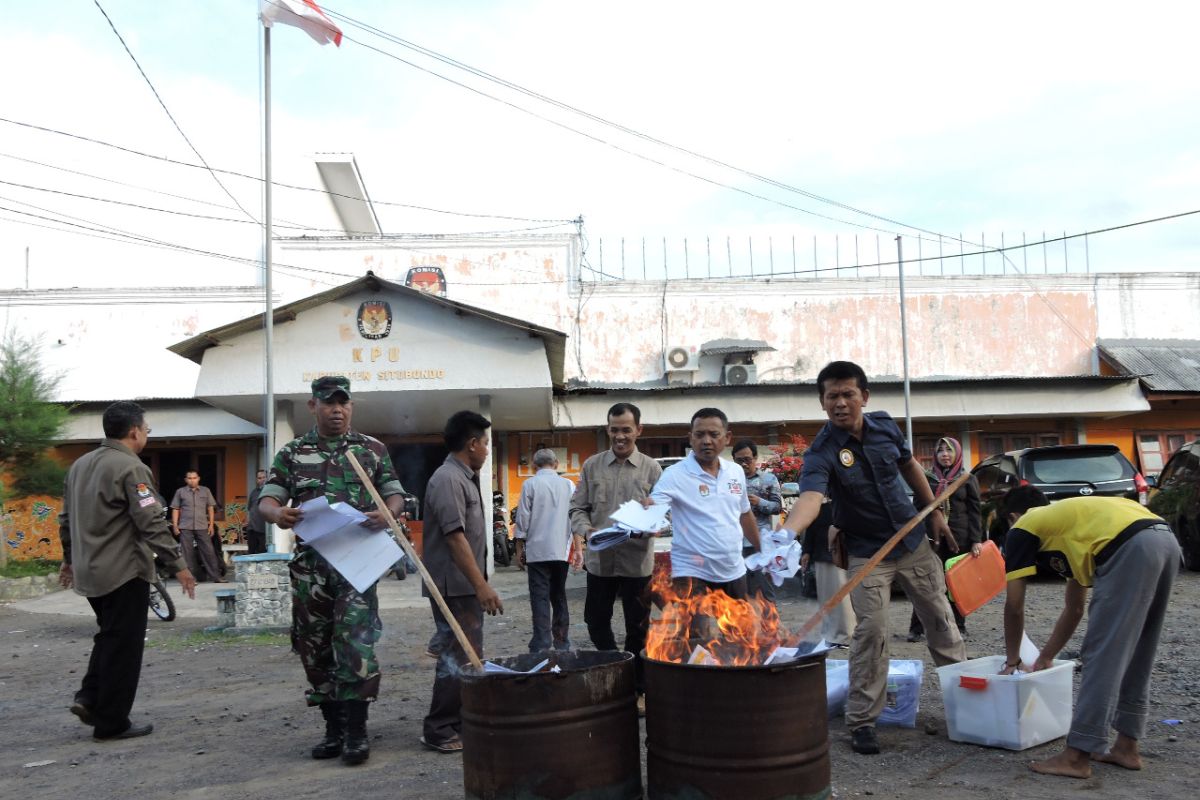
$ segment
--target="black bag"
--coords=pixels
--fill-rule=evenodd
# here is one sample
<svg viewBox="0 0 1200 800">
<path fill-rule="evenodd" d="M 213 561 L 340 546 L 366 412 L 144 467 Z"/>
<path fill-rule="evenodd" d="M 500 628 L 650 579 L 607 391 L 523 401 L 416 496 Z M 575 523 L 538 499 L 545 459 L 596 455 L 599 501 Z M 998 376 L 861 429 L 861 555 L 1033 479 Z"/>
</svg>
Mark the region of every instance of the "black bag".
<svg viewBox="0 0 1200 800">
<path fill-rule="evenodd" d="M 814 599 L 818 596 L 814 565 L 810 564 L 807 568 L 801 570 L 799 574 L 801 596 Z"/>
</svg>

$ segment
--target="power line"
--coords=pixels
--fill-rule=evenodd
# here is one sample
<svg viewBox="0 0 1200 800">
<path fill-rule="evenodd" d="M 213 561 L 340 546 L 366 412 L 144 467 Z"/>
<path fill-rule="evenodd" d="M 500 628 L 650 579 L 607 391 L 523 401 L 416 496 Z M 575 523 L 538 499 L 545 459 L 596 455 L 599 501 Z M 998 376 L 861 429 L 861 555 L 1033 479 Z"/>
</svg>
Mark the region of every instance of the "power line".
<svg viewBox="0 0 1200 800">
<path fill-rule="evenodd" d="M 105 19 L 127 53 L 166 115 L 182 138 L 223 191 L 246 216 L 257 224 L 262 225 L 250 212 L 245 209 L 219 178 L 183 130 L 165 103 L 161 96 L 107 13 L 98 0 L 92 0 Z"/>
<path fill-rule="evenodd" d="M 552 106 L 645 141 L 738 173 L 768 185 L 877 220 L 935 236 L 937 232 L 889 218 L 800 188 L 669 142 L 591 113 L 482 70 L 326 7 L 326 13 L 359 29 L 426 56 Z"/>
<path fill-rule="evenodd" d="M 206 169 L 204 165 L 197 164 L 150 153 L 91 137 L 0 116 L 0 122 L 114 149 L 128 154 L 195 169 Z M 494 214 L 456 211 L 393 201 L 371 200 L 372 205 L 390 206 L 454 216 L 536 223 L 572 223 L 571 219 L 533 218 Z M 317 188 L 272 181 L 272 185 L 276 187 L 322 194 L 361 202 L 363 198 Z M 262 183 L 264 178 L 226 169 L 211 167 L 211 171 Z"/>
<path fill-rule="evenodd" d="M 855 222 L 827 215 L 716 180 L 635 151 L 593 134 L 583 131 L 454 79 L 382 49 L 342 33 L 344 39 L 476 94 L 562 129 L 633 157 L 706 183 L 756 199 L 809 215 L 846 225 L 896 235 L 896 231 Z"/>
</svg>

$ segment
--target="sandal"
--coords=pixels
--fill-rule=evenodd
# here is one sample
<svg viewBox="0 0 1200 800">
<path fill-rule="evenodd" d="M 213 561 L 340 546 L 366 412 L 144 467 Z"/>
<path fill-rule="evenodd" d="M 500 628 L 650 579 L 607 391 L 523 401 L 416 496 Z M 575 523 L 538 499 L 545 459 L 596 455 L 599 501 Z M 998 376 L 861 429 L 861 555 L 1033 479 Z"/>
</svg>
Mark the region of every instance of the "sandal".
<svg viewBox="0 0 1200 800">
<path fill-rule="evenodd" d="M 441 753 L 456 753 L 463 751 L 463 745 L 461 739 L 455 738 L 440 743 L 436 743 L 428 741 L 422 736 L 420 739 L 421 744 L 428 749 Z"/>
</svg>

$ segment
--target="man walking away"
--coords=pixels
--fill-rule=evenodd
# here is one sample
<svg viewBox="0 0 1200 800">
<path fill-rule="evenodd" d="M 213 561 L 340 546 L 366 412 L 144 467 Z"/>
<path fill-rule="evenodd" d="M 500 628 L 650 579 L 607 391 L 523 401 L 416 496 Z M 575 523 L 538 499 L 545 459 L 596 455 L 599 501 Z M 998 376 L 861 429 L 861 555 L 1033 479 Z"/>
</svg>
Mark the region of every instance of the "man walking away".
<svg viewBox="0 0 1200 800">
<path fill-rule="evenodd" d="M 88 598 L 99 626 L 85 675 L 70 710 L 85 724 L 94 727 L 94 740 L 105 741 L 145 736 L 152 732 L 153 724 L 133 724 L 129 718 L 139 682 L 146 631 L 150 584 L 156 580 L 155 554 L 175 577 L 186 594 L 194 600 L 195 580 L 178 555 L 149 469 L 138 457 L 151 434 L 141 407 L 133 402 L 118 402 L 107 407 L 102 419 L 105 438 L 100 447 L 77 460 L 68 471 L 59 521 L 63 558 L 59 578 L 60 584 Z"/>
<path fill-rule="evenodd" d="M 516 514 L 516 538 L 518 563 L 526 566 L 533 623 L 533 636 L 529 645 L 531 653 L 550 649 L 569 650 L 569 614 L 565 586 L 572 540 L 569 507 L 574 488 L 573 483 L 557 474 L 558 461 L 553 449 L 539 449 L 532 459 L 537 473 L 523 484 Z"/>
</svg>

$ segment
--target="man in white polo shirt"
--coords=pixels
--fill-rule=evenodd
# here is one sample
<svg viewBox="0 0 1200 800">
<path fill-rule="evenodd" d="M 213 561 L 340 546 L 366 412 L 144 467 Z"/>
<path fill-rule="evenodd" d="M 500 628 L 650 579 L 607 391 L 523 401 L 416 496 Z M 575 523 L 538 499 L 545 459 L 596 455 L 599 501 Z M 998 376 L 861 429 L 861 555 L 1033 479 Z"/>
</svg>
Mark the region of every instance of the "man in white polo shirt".
<svg viewBox="0 0 1200 800">
<path fill-rule="evenodd" d="M 702 408 L 693 415 L 689 437 L 692 450 L 688 457 L 665 470 L 645 504 L 669 505 L 671 511 L 672 533 L 671 565 L 676 591 L 682 595 L 719 590 L 736 599 L 747 599 L 746 574 L 742 546 L 743 536 L 757 551 L 760 547 L 760 536 L 746 491 L 744 470 L 736 464 L 720 457 L 731 438 L 727 416 L 717 408 Z"/>
</svg>

